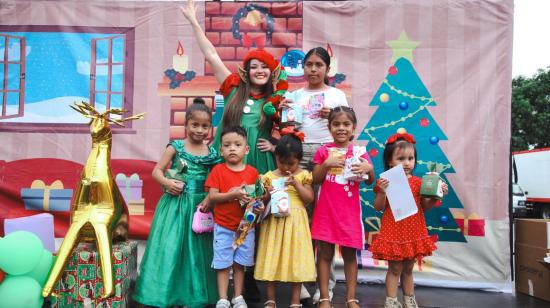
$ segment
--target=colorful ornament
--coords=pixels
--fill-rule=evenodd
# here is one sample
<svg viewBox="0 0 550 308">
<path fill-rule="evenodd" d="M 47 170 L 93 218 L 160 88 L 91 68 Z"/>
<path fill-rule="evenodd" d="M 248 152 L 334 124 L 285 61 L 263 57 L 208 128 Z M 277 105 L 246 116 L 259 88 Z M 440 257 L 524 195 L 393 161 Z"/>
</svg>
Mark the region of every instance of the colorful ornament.
<svg viewBox="0 0 550 308">
<path fill-rule="evenodd" d="M 444 215 L 443 214 L 440 218 L 441 223 L 446 224 L 447 224 L 449 220 L 448 216 Z"/>
<path fill-rule="evenodd" d="M 244 106 L 243 111 L 245 113 L 250 113 L 251 109 L 249 106 Z"/>
<path fill-rule="evenodd" d="M 436 145 L 439 141 L 439 138 L 437 136 L 434 136 L 430 137 L 429 141 L 432 145 Z"/>
<path fill-rule="evenodd" d="M 420 125 L 423 127 L 427 127 L 429 124 L 429 120 L 426 118 L 422 118 L 420 121 Z"/>
<path fill-rule="evenodd" d="M 371 148 L 369 151 L 370 158 L 371 157 L 376 157 L 379 153 L 378 149 L 374 148 Z"/>
<path fill-rule="evenodd" d="M 434 207 L 440 207 L 442 204 L 442 200 L 437 200 L 434 205 Z"/>
<path fill-rule="evenodd" d="M 397 132 L 399 134 L 403 134 L 407 133 L 407 130 L 404 128 L 402 127 L 398 129 Z"/>
<path fill-rule="evenodd" d="M 388 102 L 390 98 L 388 94 L 386 93 L 382 93 L 379 98 L 382 103 L 384 103 Z"/>
<path fill-rule="evenodd" d="M 246 104 L 250 106 L 254 105 L 254 101 L 250 99 L 248 99 L 246 103 Z"/>
<path fill-rule="evenodd" d="M 409 106 L 408 102 L 404 101 L 400 103 L 399 104 L 399 108 L 402 110 L 406 110 Z"/>
<path fill-rule="evenodd" d="M 388 70 L 388 73 L 393 76 L 397 74 L 398 70 L 396 66 L 390 66 Z"/>
</svg>

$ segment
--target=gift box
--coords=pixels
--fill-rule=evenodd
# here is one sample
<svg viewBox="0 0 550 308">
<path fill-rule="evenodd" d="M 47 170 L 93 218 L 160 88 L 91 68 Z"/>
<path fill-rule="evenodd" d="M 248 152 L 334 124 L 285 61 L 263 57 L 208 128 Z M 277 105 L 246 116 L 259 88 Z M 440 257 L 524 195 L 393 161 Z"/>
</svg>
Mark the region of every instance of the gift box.
<svg viewBox="0 0 550 308">
<path fill-rule="evenodd" d="M 39 237 L 43 244 L 45 249 L 46 249 L 53 253 L 55 252 L 54 225 L 54 219 L 52 214 L 45 213 L 35 215 L 9 219 L 5 219 L 4 224 L 4 235 L 17 231 L 27 231 L 33 233 Z"/>
<path fill-rule="evenodd" d="M 343 175 L 344 179 L 354 181 L 360 182 L 361 181 L 368 180 L 368 174 L 366 174 L 362 176 L 358 175 L 352 171 L 352 166 L 355 164 L 360 164 L 361 162 L 360 157 L 366 153 L 366 148 L 362 146 L 353 146 L 353 156 L 346 159 L 344 169 L 344 173 Z"/>
<path fill-rule="evenodd" d="M 319 118 L 320 114 L 321 109 L 322 110 L 325 105 L 325 98 L 324 93 L 319 94 L 311 95 L 307 106 L 309 113 L 309 117 L 312 118 Z"/>
<path fill-rule="evenodd" d="M 54 181 L 51 185 L 47 185 L 41 180 L 34 180 L 32 183 L 30 188 L 25 188 L 21 189 L 21 195 L 24 201 L 25 209 L 29 210 L 50 211 L 70 211 L 70 206 L 73 190 L 71 189 L 64 189 L 63 183 L 59 180 Z"/>
<path fill-rule="evenodd" d="M 343 158 L 344 158 L 347 152 L 347 149 L 346 149 L 331 147 L 332 148 L 328 148 L 329 154 L 330 157 Z M 338 175 L 343 174 L 344 168 L 342 167 L 332 167 L 329 172 L 334 175 Z"/>
<path fill-rule="evenodd" d="M 115 180 L 119 189 L 123 196 L 126 201 L 134 200 L 138 200 L 142 199 L 142 193 L 143 181 L 139 177 L 139 175 L 135 173 L 128 177 L 124 173 L 120 173 L 116 175 Z"/>
<path fill-rule="evenodd" d="M 140 216 L 144 215 L 144 200 L 143 198 L 138 200 L 133 200 L 126 202 L 129 213 L 129 215 L 134 216 Z"/>
<path fill-rule="evenodd" d="M 286 191 L 286 187 L 285 183 L 287 179 L 284 177 L 276 179 L 273 179 L 271 183 L 274 190 L 271 195 L 270 208 L 270 213 L 276 217 L 282 217 L 290 215 L 290 197 Z"/>
<path fill-rule="evenodd" d="M 481 218 L 475 213 L 470 214 L 466 219 L 463 211 L 457 211 L 452 213 L 458 226 L 462 231 L 464 235 L 471 236 L 485 236 L 485 220 Z"/>
<path fill-rule="evenodd" d="M 69 258 L 67 263 L 54 290 L 58 297 L 52 296 L 52 307 L 84 307 L 84 301 L 86 300 L 91 303 L 91 307 L 128 307 L 131 291 L 137 276 L 137 241 L 127 241 L 113 244 L 112 249 L 113 269 L 115 293 L 113 297 L 104 300 L 100 298 L 103 290 L 100 261 L 95 243 L 80 243 L 75 249 Z"/>
<path fill-rule="evenodd" d="M 422 181 L 421 188 L 420 192 L 423 197 L 434 197 L 440 200 L 443 196 L 443 191 L 442 186 L 443 182 L 438 173 L 432 172 L 428 172 L 422 177 Z"/>
<path fill-rule="evenodd" d="M 271 214 L 275 216 L 276 217 L 284 217 L 289 215 L 290 213 L 290 199 L 288 194 L 284 191 L 275 191 L 271 196 L 271 204 L 270 208 L 271 210 Z"/>
<path fill-rule="evenodd" d="M 281 122 L 289 124 L 294 124 L 298 125 L 302 123 L 303 123 L 303 111 L 301 107 L 295 104 L 289 104 L 288 107 L 282 109 L 281 116 Z"/>
</svg>

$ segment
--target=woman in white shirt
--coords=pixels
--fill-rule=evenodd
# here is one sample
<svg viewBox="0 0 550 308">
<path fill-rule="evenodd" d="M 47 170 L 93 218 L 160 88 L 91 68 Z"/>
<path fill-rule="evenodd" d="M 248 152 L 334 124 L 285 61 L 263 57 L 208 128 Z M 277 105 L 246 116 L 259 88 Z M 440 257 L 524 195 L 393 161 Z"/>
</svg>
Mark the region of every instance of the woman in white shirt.
<svg viewBox="0 0 550 308">
<path fill-rule="evenodd" d="M 306 86 L 286 95 L 286 99 L 281 106 L 284 107 L 290 104 L 295 104 L 302 108 L 303 114 L 303 123 L 298 127 L 300 131 L 304 132 L 305 138 L 303 146 L 304 156 L 301 162 L 301 167 L 311 171 L 313 167 L 312 159 L 314 154 L 321 145 L 333 141 L 333 139 L 329 131 L 327 117 L 330 110 L 338 106 L 348 106 L 345 94 L 339 89 L 328 85 L 328 73 L 330 69 L 330 57 L 326 49 L 322 47 L 317 47 L 312 49 L 305 55 L 304 62 L 304 76 L 307 82 Z"/>
<path fill-rule="evenodd" d="M 330 69 L 330 57 L 326 49 L 322 47 L 317 47 L 308 51 L 304 59 L 304 76 L 307 82 L 306 86 L 291 93 L 285 95 L 286 100 L 281 103 L 281 107 L 285 108 L 291 104 L 295 104 L 293 107 L 299 106 L 303 112 L 303 123 L 297 128 L 305 134 L 305 139 L 303 145 L 303 157 L 299 165 L 304 169 L 312 171 L 313 167 L 313 157 L 319 147 L 326 143 L 333 142 L 333 139 L 329 131 L 327 118 L 330 110 L 338 106 L 348 106 L 345 93 L 339 89 L 329 86 L 328 73 Z M 335 285 L 334 271 L 332 267 L 329 288 L 330 299 L 332 300 L 332 290 Z M 310 297 L 306 289 L 302 285 L 301 299 L 306 299 Z M 318 288 L 313 298 L 313 304 L 319 302 L 319 291 Z M 307 211 L 311 214 L 311 205 Z M 316 186 L 316 195 L 318 190 Z"/>
</svg>

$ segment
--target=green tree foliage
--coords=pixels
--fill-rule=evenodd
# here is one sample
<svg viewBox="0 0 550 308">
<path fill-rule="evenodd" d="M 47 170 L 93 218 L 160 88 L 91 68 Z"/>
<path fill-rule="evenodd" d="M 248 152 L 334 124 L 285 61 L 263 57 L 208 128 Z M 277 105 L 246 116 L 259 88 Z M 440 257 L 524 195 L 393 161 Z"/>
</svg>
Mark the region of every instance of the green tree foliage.
<svg viewBox="0 0 550 308">
<path fill-rule="evenodd" d="M 550 147 L 550 67 L 544 70 L 540 69 L 534 76 L 529 78 L 522 76 L 514 78 L 512 82 L 512 151 L 525 150 L 531 147 L 538 148 Z"/>
</svg>

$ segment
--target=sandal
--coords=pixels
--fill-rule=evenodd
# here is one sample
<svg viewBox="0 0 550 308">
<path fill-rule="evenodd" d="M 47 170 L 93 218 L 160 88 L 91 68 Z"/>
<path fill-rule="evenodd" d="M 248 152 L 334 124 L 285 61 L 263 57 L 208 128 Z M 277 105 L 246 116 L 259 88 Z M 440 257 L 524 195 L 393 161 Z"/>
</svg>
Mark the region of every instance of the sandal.
<svg viewBox="0 0 550 308">
<path fill-rule="evenodd" d="M 273 300 L 267 300 L 264 304 L 264 308 L 276 308 L 276 302 Z"/>
<path fill-rule="evenodd" d="M 346 307 L 349 307 L 350 304 L 353 303 L 357 304 L 359 307 L 359 300 L 355 299 L 351 299 L 346 302 Z"/>
<path fill-rule="evenodd" d="M 322 298 L 321 300 L 320 298 L 317 304 L 319 308 L 323 302 L 327 302 L 329 303 L 329 307 L 333 308 L 332 307 L 332 305 L 330 299 L 326 298 Z"/>
</svg>

